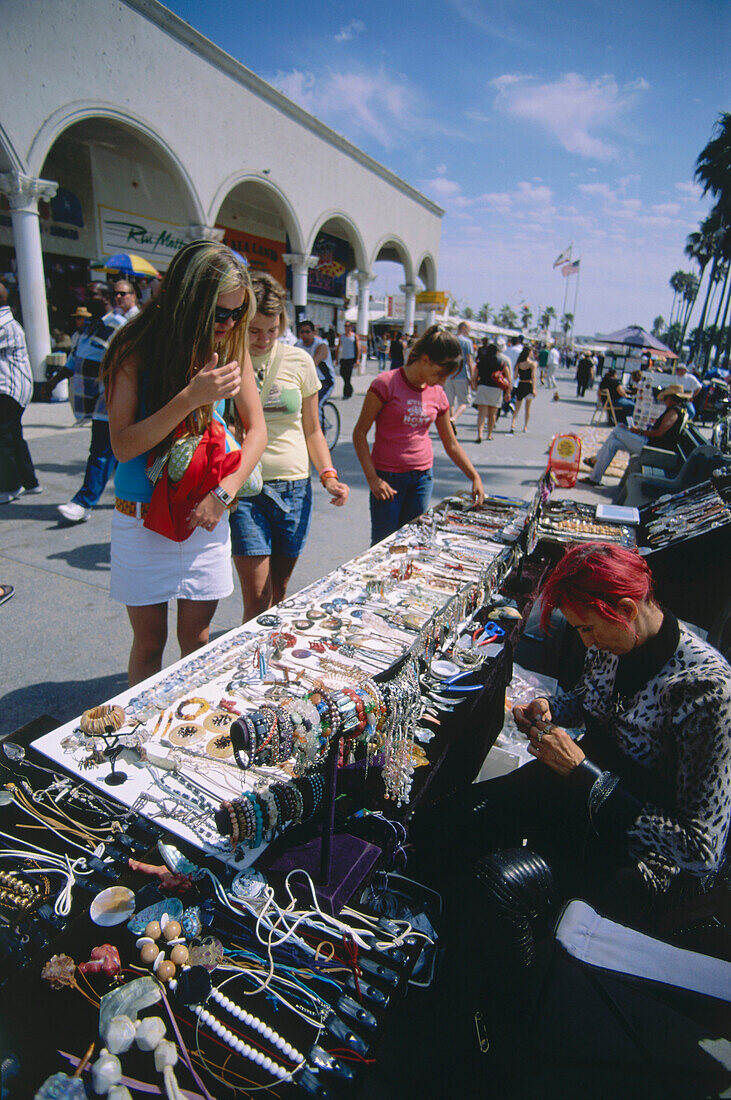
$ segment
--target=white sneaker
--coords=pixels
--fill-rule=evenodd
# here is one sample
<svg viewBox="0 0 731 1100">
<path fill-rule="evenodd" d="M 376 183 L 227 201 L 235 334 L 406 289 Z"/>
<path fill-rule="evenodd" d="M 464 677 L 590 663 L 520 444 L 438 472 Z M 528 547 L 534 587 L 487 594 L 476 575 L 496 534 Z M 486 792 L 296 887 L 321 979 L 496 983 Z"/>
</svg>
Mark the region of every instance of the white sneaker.
<svg viewBox="0 0 731 1100">
<path fill-rule="evenodd" d="M 43 487 L 39 484 L 34 487 L 25 489 L 23 490 L 24 494 L 29 495 L 38 495 L 43 493 Z"/>
<path fill-rule="evenodd" d="M 87 521 L 91 514 L 91 509 L 82 506 L 74 502 L 70 502 L 59 506 L 57 509 L 63 519 L 70 523 L 79 523 Z"/>
<path fill-rule="evenodd" d="M 15 500 L 22 494 L 23 490 L 21 489 L 14 491 L 6 491 L 0 493 L 0 505 L 9 503 Z"/>
</svg>

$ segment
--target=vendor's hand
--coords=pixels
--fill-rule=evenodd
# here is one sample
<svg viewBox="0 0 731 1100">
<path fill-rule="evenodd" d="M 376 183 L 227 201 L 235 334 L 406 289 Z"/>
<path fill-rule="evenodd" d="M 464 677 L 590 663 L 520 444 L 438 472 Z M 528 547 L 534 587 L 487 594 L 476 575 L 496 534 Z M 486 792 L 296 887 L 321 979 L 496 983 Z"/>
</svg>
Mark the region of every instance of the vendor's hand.
<svg viewBox="0 0 731 1100">
<path fill-rule="evenodd" d="M 568 776 L 585 758 L 585 754 L 565 730 L 546 721 L 536 720 L 528 732 L 530 743 L 528 752 L 559 775 Z"/>
<path fill-rule="evenodd" d="M 216 403 L 221 400 L 236 396 L 240 390 L 241 380 L 241 374 L 238 361 L 234 360 L 228 363 L 218 366 L 218 353 L 214 353 L 210 360 L 199 370 L 190 383 L 190 392 L 193 399 L 195 408 Z"/>
<path fill-rule="evenodd" d="M 188 520 L 188 526 L 192 529 L 200 527 L 212 532 L 227 510 L 221 501 L 208 492 L 191 513 Z"/>
<path fill-rule="evenodd" d="M 376 499 L 385 501 L 394 499 L 397 494 L 395 489 L 383 479 L 377 478 L 370 485 L 371 492 Z"/>
<path fill-rule="evenodd" d="M 484 502 L 485 496 L 483 484 L 478 474 L 472 481 L 471 492 L 473 503 L 481 504 Z"/>
<path fill-rule="evenodd" d="M 335 477 L 325 478 L 323 486 L 332 498 L 330 502 L 332 505 L 341 506 L 345 504 L 349 495 L 349 488 L 347 484 L 341 482 Z"/>
<path fill-rule="evenodd" d="M 552 718 L 549 702 L 547 698 L 536 698 L 525 704 L 518 704 L 513 709 L 513 717 L 518 727 L 526 735 L 536 720 L 550 722 Z"/>
</svg>

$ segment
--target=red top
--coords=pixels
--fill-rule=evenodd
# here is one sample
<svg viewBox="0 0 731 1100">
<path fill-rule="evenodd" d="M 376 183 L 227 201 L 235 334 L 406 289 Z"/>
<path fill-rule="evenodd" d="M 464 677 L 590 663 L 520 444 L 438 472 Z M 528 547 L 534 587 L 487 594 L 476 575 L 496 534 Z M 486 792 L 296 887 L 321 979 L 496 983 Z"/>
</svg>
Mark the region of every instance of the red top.
<svg viewBox="0 0 731 1100">
<path fill-rule="evenodd" d="M 429 386 L 419 389 L 408 381 L 403 368 L 380 373 L 371 384 L 369 392 L 373 392 L 383 405 L 375 420 L 376 432 L 371 458 L 376 469 L 386 472 L 403 472 L 432 469 L 433 461 L 433 449 L 428 432 L 437 417 L 449 409 L 449 402 L 442 385 Z"/>
</svg>

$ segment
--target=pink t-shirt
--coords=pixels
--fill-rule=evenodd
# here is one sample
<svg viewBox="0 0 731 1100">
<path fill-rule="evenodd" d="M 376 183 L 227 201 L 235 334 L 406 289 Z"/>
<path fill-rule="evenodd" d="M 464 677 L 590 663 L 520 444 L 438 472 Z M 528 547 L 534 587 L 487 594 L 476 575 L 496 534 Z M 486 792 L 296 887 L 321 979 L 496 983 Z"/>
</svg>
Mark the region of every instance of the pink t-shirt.
<svg viewBox="0 0 731 1100">
<path fill-rule="evenodd" d="M 442 386 L 438 385 L 418 389 L 410 384 L 402 368 L 380 373 L 372 383 L 369 390 L 384 404 L 375 421 L 376 433 L 371 458 L 376 469 L 386 472 L 402 472 L 431 469 L 433 462 L 433 451 L 428 431 L 438 416 L 449 410 L 449 402 Z"/>
</svg>

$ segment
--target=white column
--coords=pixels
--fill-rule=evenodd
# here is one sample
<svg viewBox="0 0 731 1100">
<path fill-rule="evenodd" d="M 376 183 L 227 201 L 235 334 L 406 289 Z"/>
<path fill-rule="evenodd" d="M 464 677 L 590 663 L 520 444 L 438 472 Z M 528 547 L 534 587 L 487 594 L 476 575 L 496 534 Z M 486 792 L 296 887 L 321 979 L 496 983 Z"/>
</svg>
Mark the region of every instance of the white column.
<svg viewBox="0 0 731 1100">
<path fill-rule="evenodd" d="M 400 291 L 405 295 L 405 317 L 404 330 L 407 335 L 413 334 L 415 313 L 415 301 L 417 286 L 412 283 L 405 283 L 399 287 Z"/>
<path fill-rule="evenodd" d="M 283 261 L 292 268 L 292 300 L 296 309 L 302 309 L 307 306 L 308 283 L 308 272 L 311 268 L 316 267 L 320 257 L 297 253 L 295 254 L 283 254 Z"/>
<path fill-rule="evenodd" d="M 211 227 L 201 224 L 192 223 L 187 227 L 186 234 L 189 241 L 202 240 L 214 241 L 219 243 L 223 241 L 225 230 L 215 227 Z"/>
<path fill-rule="evenodd" d="M 369 286 L 376 278 L 372 273 L 363 271 L 354 271 L 354 275 L 358 284 L 358 305 L 357 332 L 361 340 L 362 348 L 361 362 L 367 362 L 368 333 L 369 329 L 369 311 L 370 297 Z"/>
<path fill-rule="evenodd" d="M 425 316 L 425 328 L 428 328 L 437 323 L 436 320 L 436 312 L 432 309 L 427 309 Z"/>
<path fill-rule="evenodd" d="M 38 209 L 38 199 L 50 200 L 56 193 L 58 186 L 56 182 L 30 177 L 13 171 L 0 174 L 0 188 L 7 196 L 10 207 L 24 329 L 34 379 L 39 382 L 45 380 L 45 360 L 51 349 L 51 345 Z"/>
</svg>

